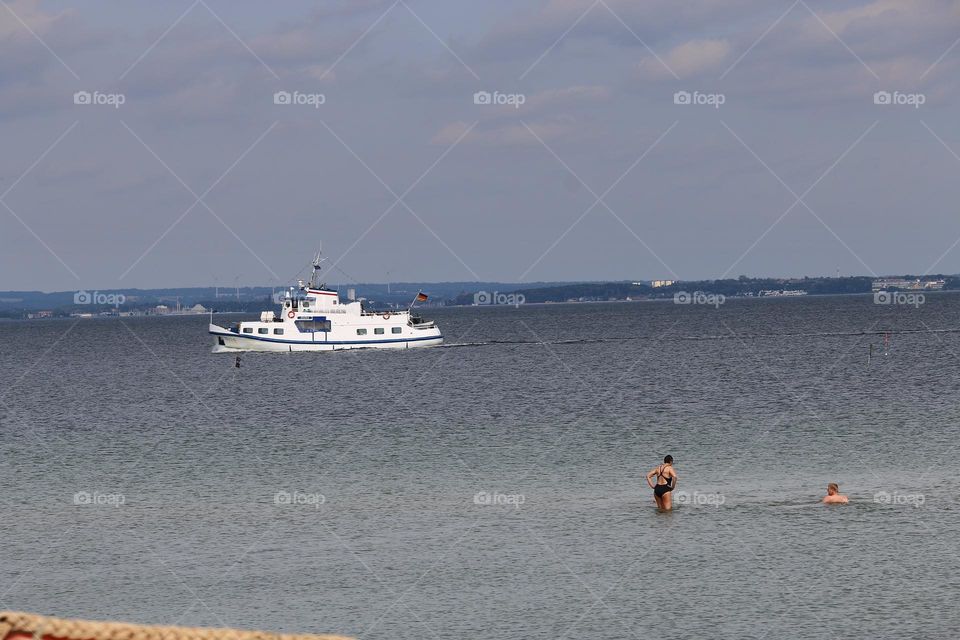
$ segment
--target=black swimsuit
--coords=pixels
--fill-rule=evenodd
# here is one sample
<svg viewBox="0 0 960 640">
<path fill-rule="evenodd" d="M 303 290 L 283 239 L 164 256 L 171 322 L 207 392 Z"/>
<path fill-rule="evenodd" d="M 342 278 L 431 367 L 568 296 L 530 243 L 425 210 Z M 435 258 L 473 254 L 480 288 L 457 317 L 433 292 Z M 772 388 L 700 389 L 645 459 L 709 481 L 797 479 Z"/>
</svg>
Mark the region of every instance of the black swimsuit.
<svg viewBox="0 0 960 640">
<path fill-rule="evenodd" d="M 672 477 L 666 480 L 668 481 L 664 484 L 657 484 L 654 489 L 655 495 L 658 497 L 662 497 L 664 494 L 673 490 L 673 479 Z M 658 478 L 664 478 L 662 471 L 664 470 L 662 465 L 658 473 Z"/>
</svg>

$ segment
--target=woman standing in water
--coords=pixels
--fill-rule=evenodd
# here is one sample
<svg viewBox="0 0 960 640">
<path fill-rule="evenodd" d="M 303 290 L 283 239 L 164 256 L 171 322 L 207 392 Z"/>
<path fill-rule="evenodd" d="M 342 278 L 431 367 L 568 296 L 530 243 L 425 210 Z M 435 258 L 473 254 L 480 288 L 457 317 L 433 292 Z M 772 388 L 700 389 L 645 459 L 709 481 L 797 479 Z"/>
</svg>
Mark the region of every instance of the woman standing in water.
<svg viewBox="0 0 960 640">
<path fill-rule="evenodd" d="M 654 490 L 654 497 L 657 507 L 662 510 L 672 510 L 672 497 L 670 494 L 676 487 L 678 477 L 673 468 L 673 459 L 671 455 L 665 455 L 663 464 L 652 470 L 646 475 L 646 480 L 650 488 Z M 658 483 L 654 484 L 652 480 L 656 475 Z"/>
</svg>

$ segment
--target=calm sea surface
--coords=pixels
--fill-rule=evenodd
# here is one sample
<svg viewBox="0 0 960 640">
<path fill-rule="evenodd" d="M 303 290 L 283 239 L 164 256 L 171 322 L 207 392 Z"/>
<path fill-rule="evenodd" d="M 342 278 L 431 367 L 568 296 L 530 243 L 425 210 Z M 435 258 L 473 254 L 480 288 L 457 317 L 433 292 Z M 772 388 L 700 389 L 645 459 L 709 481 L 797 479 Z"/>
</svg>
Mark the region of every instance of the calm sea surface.
<svg viewBox="0 0 960 640">
<path fill-rule="evenodd" d="M 206 317 L 0 322 L 0 607 L 62 616 L 309 632 L 337 632 L 367 639 L 756 638 L 955 638 L 960 627 L 960 425 L 960 295 L 930 294 L 921 307 L 875 305 L 870 296 L 730 301 L 718 308 L 655 302 L 447 309 L 428 312 L 443 328 L 447 346 L 434 349 L 303 354 L 246 354 L 238 370 L 232 356 L 211 354 Z M 667 452 L 675 457 L 679 480 L 673 513 L 658 513 L 643 477 Z M 816 503 L 832 480 L 852 499 L 848 507 L 827 507 Z"/>
</svg>

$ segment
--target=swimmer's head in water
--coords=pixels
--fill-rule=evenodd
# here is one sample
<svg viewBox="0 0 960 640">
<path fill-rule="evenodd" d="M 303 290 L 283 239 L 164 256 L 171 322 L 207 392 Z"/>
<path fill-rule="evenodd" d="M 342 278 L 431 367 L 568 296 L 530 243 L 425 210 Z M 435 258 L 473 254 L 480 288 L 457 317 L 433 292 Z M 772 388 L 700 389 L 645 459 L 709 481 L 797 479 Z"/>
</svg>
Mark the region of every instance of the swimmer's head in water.
<svg viewBox="0 0 960 640">
<path fill-rule="evenodd" d="M 839 492 L 839 488 L 837 484 L 835 483 L 829 483 L 827 489 L 828 494 L 831 495 L 837 494 Z"/>
<path fill-rule="evenodd" d="M 666 455 L 664 458 L 664 463 L 667 464 L 671 464 L 673 463 L 673 459 L 671 455 Z"/>
</svg>

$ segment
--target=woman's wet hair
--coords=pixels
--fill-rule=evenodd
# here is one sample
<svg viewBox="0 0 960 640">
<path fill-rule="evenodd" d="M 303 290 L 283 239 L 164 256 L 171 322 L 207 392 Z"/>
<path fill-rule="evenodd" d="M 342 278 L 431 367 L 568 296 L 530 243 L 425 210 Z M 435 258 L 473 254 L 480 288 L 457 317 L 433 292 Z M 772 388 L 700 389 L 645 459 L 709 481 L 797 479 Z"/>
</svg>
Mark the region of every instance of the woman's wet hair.
<svg viewBox="0 0 960 640">
<path fill-rule="evenodd" d="M 673 459 L 671 455 L 666 455 L 664 458 L 664 463 L 669 464 L 673 462 Z"/>
</svg>

